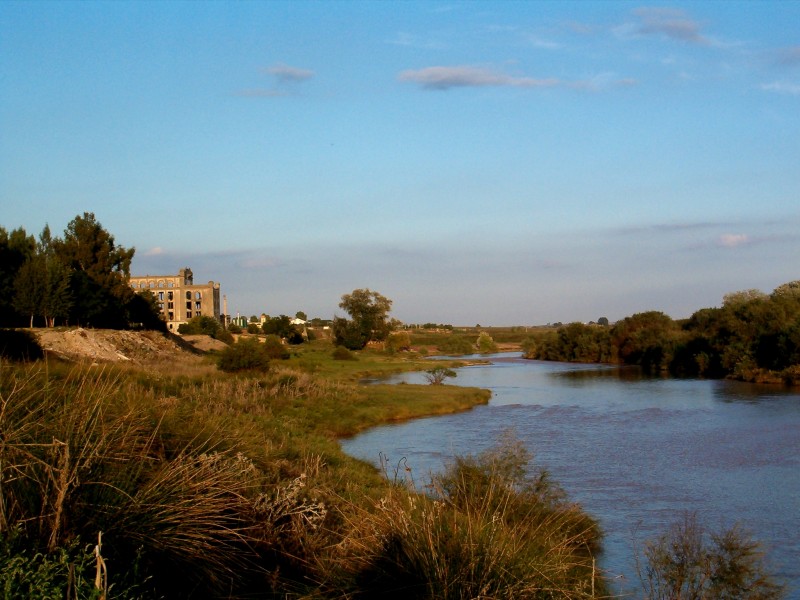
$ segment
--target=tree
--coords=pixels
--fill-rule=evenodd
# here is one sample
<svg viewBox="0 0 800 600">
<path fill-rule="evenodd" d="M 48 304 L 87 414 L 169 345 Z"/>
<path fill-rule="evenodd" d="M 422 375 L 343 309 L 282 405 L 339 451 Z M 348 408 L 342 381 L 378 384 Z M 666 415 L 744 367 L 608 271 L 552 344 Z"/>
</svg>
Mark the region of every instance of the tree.
<svg viewBox="0 0 800 600">
<path fill-rule="evenodd" d="M 335 343 L 346 347 L 352 350 L 362 349 L 369 341 L 380 341 L 385 340 L 391 330 L 391 325 L 388 319 L 388 314 L 391 308 L 392 301 L 377 292 L 366 289 L 356 289 L 350 294 L 343 295 L 339 306 L 350 315 L 350 319 L 335 317 L 333 325 L 333 332 Z"/>
<path fill-rule="evenodd" d="M 274 335 L 286 340 L 292 344 L 301 344 L 303 341 L 302 333 L 292 324 L 289 316 L 283 314 L 276 317 L 268 318 L 264 323 L 261 328 L 263 332 L 268 335 Z"/>
<path fill-rule="evenodd" d="M 457 375 L 456 371 L 443 367 L 437 367 L 432 369 L 427 370 L 424 375 L 429 384 L 434 385 L 443 385 L 445 378 L 455 378 Z"/>
<path fill-rule="evenodd" d="M 597 324 L 605 327 L 609 326 L 609 321 L 607 317 L 601 317 L 597 320 Z"/>
<path fill-rule="evenodd" d="M 489 333 L 485 331 L 482 331 L 479 336 L 476 342 L 477 347 L 479 352 L 483 354 L 493 353 L 498 351 L 498 347 Z"/>
<path fill-rule="evenodd" d="M 14 307 L 15 285 L 15 280 L 22 265 L 34 255 L 36 248 L 36 242 L 33 236 L 27 234 L 23 228 L 13 229 L 10 233 L 4 228 L 0 226 L 0 325 L 15 325 L 20 324 Z M 27 310 L 23 311 L 26 316 L 30 314 Z"/>
<path fill-rule="evenodd" d="M 72 314 L 77 322 L 83 322 L 94 326 L 118 328 L 127 326 L 125 307 L 134 293 L 128 285 L 130 266 L 135 250 L 117 246 L 113 237 L 95 218 L 94 214 L 86 212 L 81 216 L 77 216 L 70 222 L 65 230 L 63 239 L 56 239 L 51 242 L 55 252 L 72 273 L 70 285 L 73 299 Z"/>
<path fill-rule="evenodd" d="M 295 317 L 303 321 L 308 321 L 308 318 L 306 313 L 302 311 L 297 311 Z"/>
</svg>

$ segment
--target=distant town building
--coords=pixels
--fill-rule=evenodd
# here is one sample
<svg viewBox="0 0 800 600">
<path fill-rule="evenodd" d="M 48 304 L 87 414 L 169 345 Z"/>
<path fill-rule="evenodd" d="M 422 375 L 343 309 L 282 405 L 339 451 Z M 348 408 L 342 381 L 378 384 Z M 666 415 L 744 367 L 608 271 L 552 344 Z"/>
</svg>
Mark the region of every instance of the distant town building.
<svg viewBox="0 0 800 600">
<path fill-rule="evenodd" d="M 170 331 L 177 332 L 178 326 L 197 316 L 207 316 L 221 320 L 220 307 L 220 284 L 210 281 L 205 284 L 194 284 L 192 271 L 188 268 L 179 269 L 178 275 L 156 275 L 134 276 L 130 277 L 130 286 L 137 293 L 148 291 L 153 294 L 159 306 Z"/>
</svg>

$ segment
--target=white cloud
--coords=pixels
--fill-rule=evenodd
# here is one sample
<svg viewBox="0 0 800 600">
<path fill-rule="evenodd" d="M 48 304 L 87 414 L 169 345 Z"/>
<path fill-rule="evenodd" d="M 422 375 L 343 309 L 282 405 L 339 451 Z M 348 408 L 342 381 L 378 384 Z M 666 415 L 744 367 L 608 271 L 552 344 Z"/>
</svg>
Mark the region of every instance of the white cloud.
<svg viewBox="0 0 800 600">
<path fill-rule="evenodd" d="M 636 23 L 627 23 L 615 29 L 618 34 L 624 37 L 631 35 L 642 36 L 658 36 L 689 43 L 707 45 L 711 41 L 701 33 L 701 27 L 699 22 L 689 17 L 687 13 L 681 9 L 653 7 L 641 7 L 633 11 Z"/>
<path fill-rule="evenodd" d="M 416 70 L 408 70 L 401 72 L 398 76 L 398 80 L 416 83 L 425 89 L 444 90 L 456 87 L 478 87 L 501 86 L 537 88 L 557 86 L 560 82 L 556 79 L 538 79 L 527 77 L 515 77 L 488 69 L 470 66 L 434 66 Z"/>
<path fill-rule="evenodd" d="M 157 256 L 165 254 L 165 252 L 163 248 L 159 247 L 154 247 L 144 253 L 144 256 L 152 257 L 153 256 Z"/>
<path fill-rule="evenodd" d="M 310 79 L 315 75 L 314 71 L 306 69 L 294 67 L 285 64 L 279 63 L 266 69 L 266 72 L 275 76 L 278 80 L 283 82 L 298 81 L 304 81 Z"/>
<path fill-rule="evenodd" d="M 800 84 L 778 81 L 761 85 L 760 88 L 765 91 L 794 95 L 800 95 Z"/>
</svg>

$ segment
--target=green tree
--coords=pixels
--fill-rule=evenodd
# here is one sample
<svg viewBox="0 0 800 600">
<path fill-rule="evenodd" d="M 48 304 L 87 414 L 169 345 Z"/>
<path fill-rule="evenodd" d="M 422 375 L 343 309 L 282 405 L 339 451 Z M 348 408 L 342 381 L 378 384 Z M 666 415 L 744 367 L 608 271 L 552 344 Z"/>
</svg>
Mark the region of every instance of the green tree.
<svg viewBox="0 0 800 600">
<path fill-rule="evenodd" d="M 36 248 L 36 240 L 32 235 L 28 235 L 22 227 L 9 232 L 4 228 L 0 226 L 0 325 L 13 326 L 21 324 L 18 319 L 18 315 L 14 308 L 15 286 L 15 280 L 22 265 L 34 255 Z M 26 309 L 23 313 L 23 317 L 31 315 Z"/>
<path fill-rule="evenodd" d="M 178 328 L 178 333 L 186 335 L 207 335 L 216 338 L 223 329 L 222 325 L 216 318 L 204 315 L 191 318 L 187 323 L 180 324 Z"/>
<path fill-rule="evenodd" d="M 352 350 L 362 349 L 369 341 L 380 341 L 385 340 L 391 330 L 392 326 L 388 319 L 388 314 L 391 308 L 392 301 L 377 292 L 366 289 L 356 289 L 350 294 L 343 295 L 339 306 L 349 314 L 350 319 L 335 317 L 333 325 L 333 332 L 335 343 L 346 347 Z"/>
<path fill-rule="evenodd" d="M 113 237 L 95 218 L 94 214 L 86 212 L 81 216 L 77 216 L 68 224 L 62 239 L 55 239 L 52 243 L 55 252 L 71 272 L 71 289 L 74 302 L 71 314 L 77 322 L 100 327 L 122 328 L 127 326 L 125 307 L 134 293 L 129 286 L 130 264 L 135 251 L 117 245 Z"/>
<path fill-rule="evenodd" d="M 488 332 L 482 331 L 477 338 L 476 345 L 480 353 L 485 354 L 497 352 L 498 347 L 494 340 Z"/>
<path fill-rule="evenodd" d="M 303 337 L 301 332 L 292 324 L 289 316 L 283 314 L 276 317 L 268 318 L 262 326 L 262 331 L 268 335 L 274 335 L 280 338 L 285 339 L 292 344 L 299 344 L 303 342 Z"/>
</svg>

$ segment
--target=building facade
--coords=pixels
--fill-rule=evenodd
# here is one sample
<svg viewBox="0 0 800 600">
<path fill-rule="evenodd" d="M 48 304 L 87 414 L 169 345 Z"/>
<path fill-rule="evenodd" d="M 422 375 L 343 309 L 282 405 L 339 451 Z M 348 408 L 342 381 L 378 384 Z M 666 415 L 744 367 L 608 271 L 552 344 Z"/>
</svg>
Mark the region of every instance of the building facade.
<svg viewBox="0 0 800 600">
<path fill-rule="evenodd" d="M 205 284 L 194 284 L 192 271 L 188 267 L 179 271 L 177 275 L 158 275 L 134 276 L 130 277 L 130 287 L 137 293 L 148 291 L 153 294 L 160 308 L 169 330 L 177 333 L 178 326 L 197 316 L 208 316 L 220 320 L 220 284 L 210 281 Z"/>
</svg>

